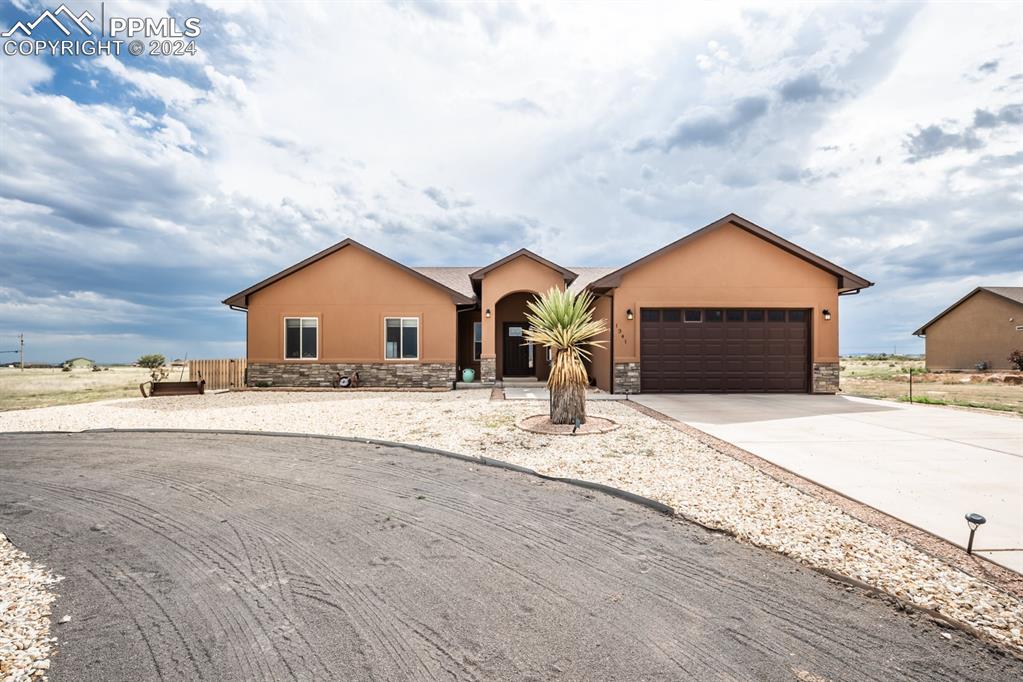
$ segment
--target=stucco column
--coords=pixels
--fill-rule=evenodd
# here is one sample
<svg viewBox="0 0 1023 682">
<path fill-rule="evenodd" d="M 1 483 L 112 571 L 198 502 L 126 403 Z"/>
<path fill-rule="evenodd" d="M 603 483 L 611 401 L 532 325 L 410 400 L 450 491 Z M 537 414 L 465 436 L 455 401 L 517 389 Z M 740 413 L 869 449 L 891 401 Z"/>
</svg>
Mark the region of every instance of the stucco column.
<svg viewBox="0 0 1023 682">
<path fill-rule="evenodd" d="M 485 278 L 481 282 L 481 318 L 482 344 L 480 366 L 480 380 L 485 383 L 491 383 L 496 381 L 496 328 L 496 316 L 495 312 L 496 302 L 491 291 L 492 287 L 488 287 Z M 489 310 L 490 316 L 486 315 Z"/>
</svg>

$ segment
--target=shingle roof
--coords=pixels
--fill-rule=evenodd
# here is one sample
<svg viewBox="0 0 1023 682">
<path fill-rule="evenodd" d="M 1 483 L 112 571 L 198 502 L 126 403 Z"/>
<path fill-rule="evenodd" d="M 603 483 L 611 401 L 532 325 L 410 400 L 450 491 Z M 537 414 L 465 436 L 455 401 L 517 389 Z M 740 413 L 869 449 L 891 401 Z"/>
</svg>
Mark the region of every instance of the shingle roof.
<svg viewBox="0 0 1023 682">
<path fill-rule="evenodd" d="M 570 269 L 578 274 L 577 279 L 573 281 L 568 288 L 572 291 L 580 291 L 586 288 L 590 283 L 607 275 L 615 271 L 617 267 L 584 267 L 573 267 Z"/>
<path fill-rule="evenodd" d="M 973 290 L 944 310 L 913 333 L 916 336 L 925 336 L 927 328 L 943 317 L 957 307 L 981 291 L 985 291 L 1017 303 L 1023 304 L 1023 287 L 978 287 Z"/>
<path fill-rule="evenodd" d="M 471 298 L 475 297 L 471 281 L 470 274 L 479 269 L 478 267 L 457 267 L 431 266 L 429 267 L 412 267 L 415 271 L 459 293 Z"/>
<path fill-rule="evenodd" d="M 462 305 L 477 303 L 473 283 L 491 270 L 519 256 L 527 256 L 561 273 L 572 291 L 581 291 L 594 284 L 597 289 L 605 289 L 617 286 L 622 274 L 638 265 L 682 244 L 707 231 L 725 224 L 732 224 L 748 231 L 811 263 L 836 275 L 841 293 L 854 292 L 873 284 L 734 214 L 729 215 L 669 245 L 623 267 L 577 267 L 569 269 L 547 260 L 526 249 L 521 249 L 489 265 L 481 267 L 453 267 L 439 266 L 408 267 L 350 239 L 346 239 L 224 300 L 228 306 L 247 308 L 249 295 L 345 247 L 352 246 L 362 249 L 443 289 L 452 296 L 454 303 Z M 991 292 L 1023 303 L 1023 287 L 987 287 Z"/>
<path fill-rule="evenodd" d="M 1023 303 L 1023 287 L 980 287 L 981 289 L 995 294 L 1019 303 Z"/>
</svg>

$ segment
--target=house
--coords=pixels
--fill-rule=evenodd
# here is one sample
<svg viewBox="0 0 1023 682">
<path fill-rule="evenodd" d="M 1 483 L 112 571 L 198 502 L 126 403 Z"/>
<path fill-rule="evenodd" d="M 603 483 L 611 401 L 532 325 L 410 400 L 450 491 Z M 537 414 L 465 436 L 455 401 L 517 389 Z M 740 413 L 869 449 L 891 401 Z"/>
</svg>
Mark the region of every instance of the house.
<svg viewBox="0 0 1023 682">
<path fill-rule="evenodd" d="M 914 336 L 925 336 L 926 367 L 932 370 L 973 370 L 982 362 L 990 369 L 1014 369 L 1007 357 L 1015 350 L 1023 350 L 1023 287 L 977 287 L 914 332 Z"/>
<path fill-rule="evenodd" d="M 617 268 L 563 267 L 523 248 L 484 267 L 407 267 L 348 238 L 224 300 L 225 305 L 247 312 L 247 354 L 250 384 L 284 386 L 330 386 L 335 377 L 358 371 L 364 385 L 394 387 L 450 387 L 463 368 L 473 368 L 484 383 L 514 377 L 546 378 L 549 360 L 546 351 L 523 342 L 527 301 L 552 287 L 591 291 L 595 297 L 595 315 L 608 321 L 604 348 L 594 350 L 589 370 L 594 385 L 611 392 L 797 392 L 832 393 L 838 390 L 839 295 L 855 294 L 872 283 L 732 213 L 636 261 Z"/>
<path fill-rule="evenodd" d="M 82 357 L 75 357 L 63 362 L 61 366 L 67 370 L 84 369 L 91 370 L 96 364 L 93 360 Z"/>
</svg>

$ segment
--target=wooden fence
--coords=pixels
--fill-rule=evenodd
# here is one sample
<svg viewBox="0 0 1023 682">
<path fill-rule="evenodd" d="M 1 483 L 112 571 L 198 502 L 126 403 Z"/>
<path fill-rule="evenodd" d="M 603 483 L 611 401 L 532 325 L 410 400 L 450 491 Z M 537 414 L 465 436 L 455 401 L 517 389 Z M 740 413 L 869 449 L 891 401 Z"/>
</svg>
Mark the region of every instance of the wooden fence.
<svg viewBox="0 0 1023 682">
<path fill-rule="evenodd" d="M 196 381 L 204 378 L 206 382 L 206 390 L 226 389 L 244 387 L 247 363 L 245 357 L 235 359 L 221 359 L 189 360 L 189 381 Z"/>
</svg>

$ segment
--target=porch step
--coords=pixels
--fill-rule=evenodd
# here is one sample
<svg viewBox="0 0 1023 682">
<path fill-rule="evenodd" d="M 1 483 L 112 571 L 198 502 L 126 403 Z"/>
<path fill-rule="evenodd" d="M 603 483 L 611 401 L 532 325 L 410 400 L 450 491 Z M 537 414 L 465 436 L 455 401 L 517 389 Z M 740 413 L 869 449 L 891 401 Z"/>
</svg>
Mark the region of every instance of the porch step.
<svg viewBox="0 0 1023 682">
<path fill-rule="evenodd" d="M 535 377 L 507 377 L 503 379 L 503 386 L 537 386 L 543 384 Z"/>
<path fill-rule="evenodd" d="M 490 389 L 494 387 L 495 383 L 490 383 L 477 381 L 471 382 L 462 382 L 460 381 L 455 383 L 455 390 L 470 389 Z"/>
</svg>

